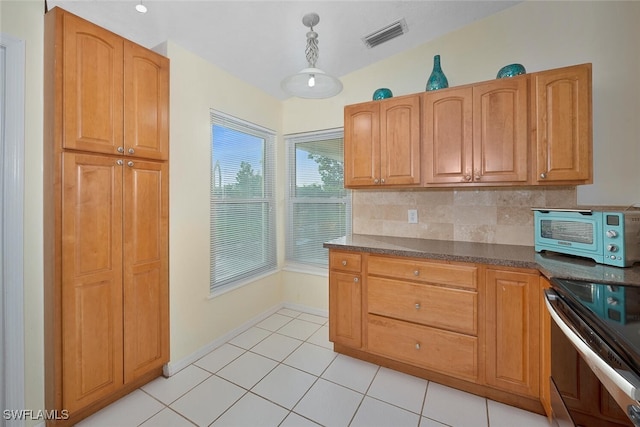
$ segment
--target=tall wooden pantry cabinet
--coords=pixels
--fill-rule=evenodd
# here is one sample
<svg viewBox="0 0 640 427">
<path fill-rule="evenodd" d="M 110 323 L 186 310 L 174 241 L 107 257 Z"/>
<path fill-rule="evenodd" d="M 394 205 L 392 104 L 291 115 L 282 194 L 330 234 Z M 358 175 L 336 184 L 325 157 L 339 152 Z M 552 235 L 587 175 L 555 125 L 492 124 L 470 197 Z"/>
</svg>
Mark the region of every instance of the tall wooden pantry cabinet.
<svg viewBox="0 0 640 427">
<path fill-rule="evenodd" d="M 49 425 L 71 425 L 161 374 L 169 358 L 168 215 L 169 63 L 168 59 L 61 9 L 55 8 L 45 15 L 44 216 L 45 403 L 48 410 L 68 411 L 68 419 L 51 421 Z"/>
</svg>

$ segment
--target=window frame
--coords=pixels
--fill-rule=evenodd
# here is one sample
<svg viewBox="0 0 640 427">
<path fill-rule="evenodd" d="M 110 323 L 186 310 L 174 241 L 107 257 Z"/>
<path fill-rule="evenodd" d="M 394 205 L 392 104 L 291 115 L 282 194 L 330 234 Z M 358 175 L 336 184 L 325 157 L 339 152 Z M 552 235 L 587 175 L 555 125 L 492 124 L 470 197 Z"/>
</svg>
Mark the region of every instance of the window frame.
<svg viewBox="0 0 640 427">
<path fill-rule="evenodd" d="M 209 215 L 210 227 L 209 231 L 210 243 L 210 281 L 209 285 L 210 297 L 217 296 L 274 273 L 278 271 L 277 240 L 277 220 L 276 216 L 277 208 L 276 185 L 277 176 L 276 165 L 276 132 L 272 130 L 216 110 L 210 109 L 210 169 L 210 186 L 209 190 L 210 206 Z M 215 215 L 215 209 L 220 206 L 240 203 L 250 204 L 261 203 L 268 203 L 267 223 L 262 230 L 268 235 L 265 242 L 267 246 L 263 252 L 265 259 L 261 266 L 240 272 L 233 277 L 217 283 L 216 278 Z M 216 184 L 216 166 L 214 162 L 214 126 L 219 126 L 259 138 L 264 140 L 263 153 L 264 163 L 262 167 L 263 188 L 264 196 L 260 198 L 231 198 L 227 200 L 216 199 L 214 188 Z"/>
<path fill-rule="evenodd" d="M 295 204 L 311 203 L 316 204 L 325 204 L 345 203 L 345 234 L 350 235 L 352 228 L 352 191 L 346 188 L 344 197 L 295 197 L 296 183 L 296 172 L 295 155 L 296 145 L 300 143 L 316 142 L 326 140 L 342 139 L 344 144 L 344 128 L 333 128 L 324 130 L 284 135 L 286 151 L 286 178 L 287 182 L 285 200 L 286 207 L 285 246 L 285 267 L 289 270 L 326 275 L 328 268 L 328 249 L 326 264 L 302 261 L 291 256 L 294 244 L 293 245 L 294 208 Z"/>
</svg>

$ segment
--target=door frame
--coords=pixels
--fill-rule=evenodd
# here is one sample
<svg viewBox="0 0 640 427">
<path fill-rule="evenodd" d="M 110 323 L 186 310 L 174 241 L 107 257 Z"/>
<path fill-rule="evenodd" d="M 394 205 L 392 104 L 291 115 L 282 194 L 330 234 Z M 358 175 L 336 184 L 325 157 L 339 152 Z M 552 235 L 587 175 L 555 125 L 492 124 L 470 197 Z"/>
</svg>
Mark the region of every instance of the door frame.
<svg viewBox="0 0 640 427">
<path fill-rule="evenodd" d="M 0 290 L 4 293 L 4 298 L 0 299 L 3 305 L 2 334 L 2 350 L 5 356 L 2 360 L 3 391 L 0 395 L 4 400 L 0 405 L 5 408 L 19 410 L 25 408 L 24 367 L 24 230 L 24 186 L 25 100 L 25 41 L 0 32 L 0 47 L 4 52 L 4 81 L 0 81 L 5 87 L 5 104 L 0 111 L 4 125 L 0 139 L 3 163 L 0 167 L 2 190 L 1 209 L 0 216 L 2 255 L 0 271 L 2 282 Z M 6 420 L 7 426 L 25 425 L 23 419 Z"/>
</svg>

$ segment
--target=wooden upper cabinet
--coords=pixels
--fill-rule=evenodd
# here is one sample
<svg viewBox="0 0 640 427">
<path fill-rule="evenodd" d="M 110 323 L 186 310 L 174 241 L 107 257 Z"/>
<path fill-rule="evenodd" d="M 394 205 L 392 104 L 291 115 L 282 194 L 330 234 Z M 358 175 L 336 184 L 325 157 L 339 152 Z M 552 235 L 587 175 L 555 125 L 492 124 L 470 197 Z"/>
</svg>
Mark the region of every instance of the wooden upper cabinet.
<svg viewBox="0 0 640 427">
<path fill-rule="evenodd" d="M 345 187 L 388 185 L 416 186 L 420 184 L 420 98 L 416 95 L 346 106 L 344 111 L 345 143 Z"/>
<path fill-rule="evenodd" d="M 376 102 L 346 106 L 344 110 L 344 175 L 345 187 L 354 187 L 375 185 L 374 181 L 379 176 L 380 160 L 380 119 L 380 104 Z"/>
<path fill-rule="evenodd" d="M 163 162 L 133 160 L 127 162 L 124 169 L 124 253 L 124 382 L 128 382 L 155 368 L 160 368 L 169 358 L 169 325 L 168 320 L 169 306 L 168 281 L 168 165 Z"/>
<path fill-rule="evenodd" d="M 59 12 L 62 25 L 62 40 L 58 43 L 63 46 L 61 66 L 64 70 L 60 104 L 63 110 L 62 148 L 98 153 L 115 154 L 163 160 L 168 159 L 169 98 L 169 59 L 125 39 L 67 12 Z"/>
<path fill-rule="evenodd" d="M 60 103 L 63 112 L 62 147 L 66 149 L 73 149 L 98 153 L 117 153 L 117 148 L 123 146 L 123 38 L 69 13 L 58 13 L 56 17 L 64 29 L 56 34 L 63 37 L 58 43 L 62 46 L 60 50 L 62 57 L 59 65 L 65 69 L 62 75 L 61 100 L 56 100 L 56 104 Z"/>
<path fill-rule="evenodd" d="M 525 183 L 528 179 L 528 81 L 527 76 L 507 79 L 500 79 L 473 86 L 473 182 L 502 182 Z"/>
<path fill-rule="evenodd" d="M 137 157 L 165 160 L 168 158 L 169 96 L 169 59 L 128 41 L 124 44 L 124 103 L 125 107 L 124 124 L 124 142 L 125 154 Z"/>
<path fill-rule="evenodd" d="M 533 110 L 533 117 L 536 127 L 536 183 L 565 182 L 592 183 L 592 121 L 591 64 L 583 64 L 537 73 L 533 75 L 533 84 L 535 92 L 535 104 Z"/>
<path fill-rule="evenodd" d="M 394 98 L 382 101 L 380 107 L 380 148 L 381 156 L 380 185 L 415 185 L 420 184 L 420 99 L 418 95 L 406 97 Z"/>
<path fill-rule="evenodd" d="M 469 185 L 487 183 L 526 183 L 528 179 L 528 83 L 527 76 L 517 78 L 493 80 L 487 83 L 423 93 L 423 134 L 424 148 L 423 159 L 424 181 L 425 185 L 447 184 Z"/>
<path fill-rule="evenodd" d="M 473 93 L 471 87 L 462 87 L 423 93 L 423 138 L 424 148 L 422 160 L 425 184 L 442 184 L 465 183 L 471 180 L 473 153 L 473 104 L 472 99 Z"/>
</svg>

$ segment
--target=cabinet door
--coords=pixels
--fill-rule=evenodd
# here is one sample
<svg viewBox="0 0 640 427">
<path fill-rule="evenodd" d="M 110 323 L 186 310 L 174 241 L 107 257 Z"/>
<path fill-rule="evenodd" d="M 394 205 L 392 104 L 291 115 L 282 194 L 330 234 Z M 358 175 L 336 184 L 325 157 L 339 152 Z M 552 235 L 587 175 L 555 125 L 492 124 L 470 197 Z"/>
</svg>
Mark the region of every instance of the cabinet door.
<svg viewBox="0 0 640 427">
<path fill-rule="evenodd" d="M 473 182 L 526 182 L 528 178 L 528 76 L 509 79 L 500 79 L 484 84 L 474 85 L 473 92 Z"/>
<path fill-rule="evenodd" d="M 423 94 L 423 156 L 422 161 L 425 184 L 459 183 L 472 181 L 472 126 L 473 122 L 472 107 L 472 87 L 463 88 L 439 90 Z"/>
<path fill-rule="evenodd" d="M 102 156 L 62 153 L 62 215 L 61 219 L 62 239 L 62 293 L 60 310 L 62 315 L 62 364 L 63 380 L 62 385 L 63 407 L 71 412 L 86 406 L 115 391 L 123 385 L 122 332 L 122 167 L 114 158 Z"/>
<path fill-rule="evenodd" d="M 381 167 L 380 176 L 380 184 L 385 185 L 416 185 L 420 183 L 420 99 L 417 95 L 409 97 L 394 98 L 382 101 L 380 105 L 380 163 Z"/>
<path fill-rule="evenodd" d="M 534 74 L 535 102 L 535 116 L 537 132 L 537 182 L 541 184 L 556 181 L 571 181 L 592 182 L 592 129 L 591 64 L 569 67 Z"/>
<path fill-rule="evenodd" d="M 63 79 L 62 83 L 63 135 L 63 148 L 100 153 L 117 153 L 118 147 L 123 147 L 123 38 L 66 12 L 63 17 Z"/>
<path fill-rule="evenodd" d="M 129 160 L 124 167 L 124 216 L 125 222 L 124 239 L 124 362 L 125 382 L 130 382 L 143 374 L 161 366 L 168 361 L 168 311 L 168 167 L 166 163 Z"/>
<path fill-rule="evenodd" d="M 372 102 L 368 103 L 346 106 L 344 110 L 344 165 L 345 187 L 371 186 L 379 183 L 380 177 L 380 124 L 379 103 Z"/>
<path fill-rule="evenodd" d="M 169 117 L 169 59 L 142 47 L 127 41 L 124 46 L 124 146 L 126 155 L 154 159 L 168 159 Z"/>
<path fill-rule="evenodd" d="M 361 278 L 359 274 L 351 274 L 334 272 L 330 272 L 329 283 L 329 338 L 332 342 L 356 348 L 360 348 L 362 344 L 362 297 Z"/>
<path fill-rule="evenodd" d="M 487 269 L 486 274 L 486 362 L 486 381 L 490 385 L 506 391 L 539 398 L 539 370 L 540 366 L 539 341 L 540 318 L 539 278 L 538 274 L 501 270 Z"/>
</svg>

